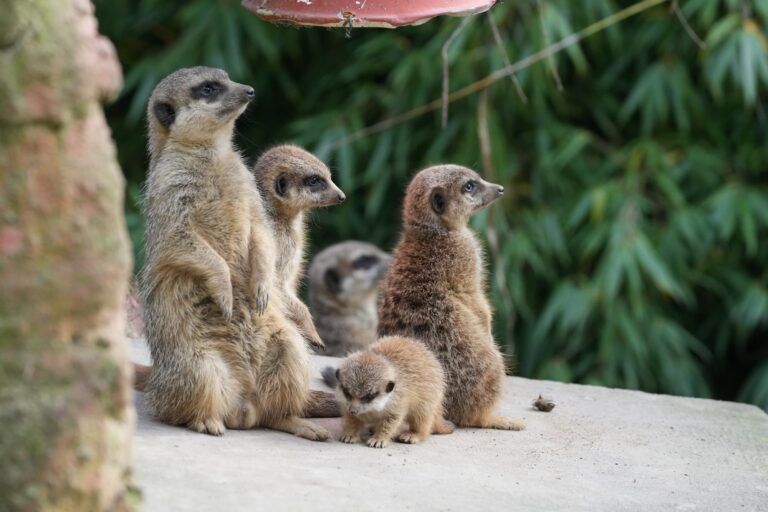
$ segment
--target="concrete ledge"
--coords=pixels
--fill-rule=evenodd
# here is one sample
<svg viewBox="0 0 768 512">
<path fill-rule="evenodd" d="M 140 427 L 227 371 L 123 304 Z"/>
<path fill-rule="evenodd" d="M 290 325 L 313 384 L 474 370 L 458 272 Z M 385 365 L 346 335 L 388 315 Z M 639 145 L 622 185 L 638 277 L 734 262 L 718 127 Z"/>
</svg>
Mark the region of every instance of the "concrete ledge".
<svg viewBox="0 0 768 512">
<path fill-rule="evenodd" d="M 521 432 L 461 429 L 449 436 L 433 436 L 422 445 L 393 444 L 382 450 L 336 442 L 314 443 L 287 434 L 263 430 L 227 432 L 221 439 L 165 425 L 151 418 L 140 392 L 135 394 L 138 422 L 135 444 L 135 480 L 143 494 L 143 511 L 226 511 L 287 510 L 338 511 L 452 510 L 456 511 L 519 510 L 619 511 L 678 510 L 768 511 L 768 415 L 754 406 L 508 377 L 500 413 L 528 420 L 528 430 Z M 551 413 L 536 412 L 529 404 L 541 393 L 553 398 L 557 405 Z M 340 419 L 315 420 L 339 435 Z M 135 342 L 134 357 L 138 362 L 147 361 L 146 348 Z M 338 362 L 333 358 L 315 357 L 316 368 Z M 317 377 L 312 387 L 325 389 Z"/>
</svg>

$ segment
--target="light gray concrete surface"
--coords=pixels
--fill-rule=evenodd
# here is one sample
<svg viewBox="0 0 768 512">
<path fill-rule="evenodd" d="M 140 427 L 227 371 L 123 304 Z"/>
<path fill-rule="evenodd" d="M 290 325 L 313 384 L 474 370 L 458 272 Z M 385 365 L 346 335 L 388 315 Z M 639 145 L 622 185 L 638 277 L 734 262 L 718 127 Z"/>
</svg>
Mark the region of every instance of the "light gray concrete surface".
<svg viewBox="0 0 768 512">
<path fill-rule="evenodd" d="M 449 436 L 433 436 L 421 445 L 393 444 L 383 450 L 333 441 L 318 443 L 267 430 L 229 431 L 222 437 L 213 437 L 158 423 L 148 411 L 141 393 L 135 393 L 138 422 L 135 443 L 135 481 L 142 493 L 144 511 L 452 511 L 525 510 L 540 511 L 768 511 L 768 415 L 754 406 L 508 377 L 500 413 L 528 420 L 528 429 L 522 432 L 462 429 Z M 542 392 L 558 404 L 550 414 L 534 411 L 529 404 Z M 337 435 L 341 432 L 339 419 L 316 420 Z M 134 342 L 134 360 L 147 361 L 146 348 Z M 337 359 L 316 357 L 315 368 L 337 363 Z M 316 374 L 312 387 L 324 389 Z"/>
</svg>

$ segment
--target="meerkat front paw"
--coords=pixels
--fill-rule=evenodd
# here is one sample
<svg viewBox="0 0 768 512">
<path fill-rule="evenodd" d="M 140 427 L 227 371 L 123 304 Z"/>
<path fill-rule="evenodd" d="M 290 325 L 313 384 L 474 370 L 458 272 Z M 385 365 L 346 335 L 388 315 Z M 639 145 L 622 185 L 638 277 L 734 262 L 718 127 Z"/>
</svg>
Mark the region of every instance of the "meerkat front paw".
<svg viewBox="0 0 768 512">
<path fill-rule="evenodd" d="M 341 442 L 349 444 L 353 444 L 357 443 L 361 441 L 361 439 L 357 433 L 343 433 L 339 439 Z"/>
<path fill-rule="evenodd" d="M 255 305 L 256 311 L 259 315 L 263 314 L 267 308 L 269 301 L 269 296 L 268 287 L 261 285 L 257 285 L 254 290 Z"/>
<path fill-rule="evenodd" d="M 224 289 L 215 299 L 217 304 L 225 318 L 229 321 L 232 319 L 233 309 L 233 297 L 232 286 L 230 282 L 228 288 Z"/>
<path fill-rule="evenodd" d="M 314 348 L 320 350 L 325 351 L 326 347 L 324 343 L 319 337 L 320 336 L 305 336 L 306 341 Z"/>
<path fill-rule="evenodd" d="M 367 446 L 374 448 L 382 448 L 386 447 L 389 443 L 389 439 L 383 438 L 372 437 L 366 442 Z"/>
<path fill-rule="evenodd" d="M 210 419 L 198 420 L 194 420 L 187 425 L 190 429 L 201 433 L 205 433 L 216 436 L 222 436 L 226 430 L 224 424 L 221 420 L 208 418 Z"/>
</svg>

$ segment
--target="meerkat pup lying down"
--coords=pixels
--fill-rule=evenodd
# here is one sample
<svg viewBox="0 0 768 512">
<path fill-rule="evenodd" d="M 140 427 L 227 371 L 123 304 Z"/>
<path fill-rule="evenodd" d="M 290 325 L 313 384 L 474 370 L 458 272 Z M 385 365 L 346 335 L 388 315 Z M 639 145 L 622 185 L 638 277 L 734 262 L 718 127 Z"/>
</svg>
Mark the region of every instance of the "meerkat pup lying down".
<svg viewBox="0 0 768 512">
<path fill-rule="evenodd" d="M 453 432 L 454 425 L 443 418 L 443 399 L 445 388 L 445 378 L 439 362 L 423 345 L 409 338 L 398 336 L 384 337 L 367 350 L 352 354 L 342 362 L 336 372 L 336 391 L 344 419 L 341 441 L 347 443 L 361 442 L 361 435 L 370 429 L 372 435 L 367 441 L 368 447 L 383 448 L 394 438 L 401 442 L 414 444 L 425 440 L 431 433 L 448 434 Z M 403 431 L 403 422 L 408 422 L 408 429 Z"/>
</svg>

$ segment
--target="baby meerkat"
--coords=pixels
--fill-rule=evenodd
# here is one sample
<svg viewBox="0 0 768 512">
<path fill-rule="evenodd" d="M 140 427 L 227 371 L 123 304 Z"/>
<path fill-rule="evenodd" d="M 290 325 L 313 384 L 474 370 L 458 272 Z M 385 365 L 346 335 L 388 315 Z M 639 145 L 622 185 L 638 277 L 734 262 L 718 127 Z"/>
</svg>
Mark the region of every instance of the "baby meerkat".
<svg viewBox="0 0 768 512">
<path fill-rule="evenodd" d="M 326 345 L 325 355 L 336 356 L 344 356 L 354 351 L 364 349 L 376 341 L 378 320 L 377 304 L 379 284 L 385 273 L 391 256 L 371 243 L 350 240 L 327 247 L 316 255 L 312 261 L 308 274 L 309 306 L 318 332 Z"/>
<path fill-rule="evenodd" d="M 379 334 L 410 336 L 419 340 L 437 356 L 445 372 L 447 385 L 444 404 L 446 417 L 460 427 L 480 427 L 522 431 L 526 427 L 523 421 L 493 415 L 501 396 L 505 372 L 502 356 L 493 339 L 491 325 L 492 316 L 491 307 L 485 293 L 485 271 L 480 243 L 467 225 L 470 216 L 503 195 L 503 187 L 483 180 L 471 169 L 455 165 L 441 165 L 428 168 L 416 174 L 407 189 L 403 214 L 403 230 L 383 285 L 381 305 L 379 311 Z"/>
<path fill-rule="evenodd" d="M 310 364 L 308 348 L 296 327 L 284 317 L 281 293 L 275 293 L 276 248 L 262 200 L 252 176 L 231 144 L 234 124 L 254 96 L 253 88 L 231 81 L 224 70 L 198 67 L 178 70 L 162 80 L 152 93 L 148 107 L 150 165 L 145 192 L 146 256 L 140 279 L 146 334 L 154 366 L 143 368 L 136 383 L 146 388 L 145 398 L 160 420 L 214 435 L 222 435 L 226 428 L 244 429 L 260 426 L 292 433 L 311 440 L 325 440 L 330 436 L 327 430 L 299 417 L 310 407 L 326 410 L 336 405 L 331 392 L 325 397 L 309 393 Z"/>
<path fill-rule="evenodd" d="M 373 435 L 367 440 L 368 447 L 383 448 L 395 437 L 398 441 L 411 444 L 423 441 L 432 433 L 448 434 L 454 431 L 454 425 L 444 419 L 442 406 L 445 384 L 443 370 L 434 355 L 419 343 L 406 337 L 394 336 L 383 338 L 363 352 L 354 353 L 342 361 L 336 372 L 336 391 L 344 419 L 341 441 L 347 443 L 360 442 L 362 433 L 370 428 Z M 403 422 L 408 422 L 408 431 L 401 432 Z"/>
<path fill-rule="evenodd" d="M 310 153 L 299 147 L 291 145 L 280 145 L 265 152 L 256 161 L 253 170 L 258 187 L 264 201 L 273 231 L 277 249 L 276 273 L 278 286 L 284 298 L 287 316 L 295 323 L 302 334 L 314 347 L 323 348 L 324 344 L 314 325 L 309 310 L 297 296 L 304 263 L 305 238 L 304 212 L 308 210 L 342 203 L 346 196 L 332 181 L 330 171 L 326 165 Z"/>
</svg>

